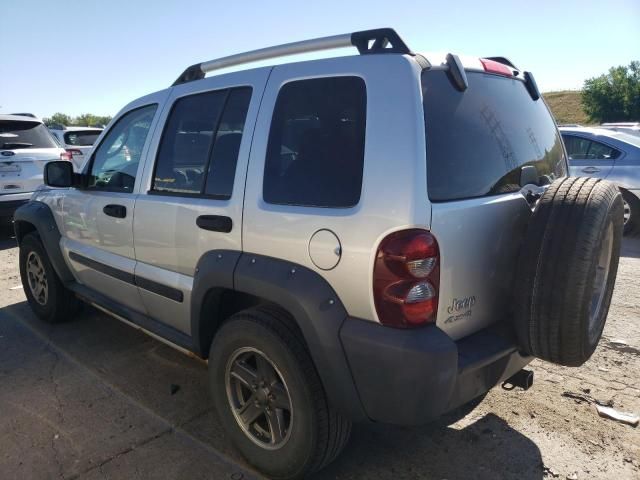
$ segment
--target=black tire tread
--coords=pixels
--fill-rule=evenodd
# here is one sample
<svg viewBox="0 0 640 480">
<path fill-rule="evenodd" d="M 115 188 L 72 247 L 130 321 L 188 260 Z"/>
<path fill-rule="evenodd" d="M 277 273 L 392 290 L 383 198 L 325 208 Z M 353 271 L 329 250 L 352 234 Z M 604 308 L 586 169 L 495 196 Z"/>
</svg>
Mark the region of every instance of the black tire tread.
<svg viewBox="0 0 640 480">
<path fill-rule="evenodd" d="M 20 257 L 21 277 L 22 275 L 22 264 L 25 254 L 31 249 L 37 250 L 44 264 L 47 271 L 47 278 L 50 285 L 51 298 L 53 303 L 51 312 L 45 312 L 31 301 L 28 283 L 23 279 L 23 287 L 28 300 L 37 316 L 48 323 L 60 323 L 73 319 L 80 309 L 82 302 L 76 297 L 74 293 L 65 287 L 52 266 L 45 249 L 37 233 L 31 232 L 24 236 L 20 243 Z"/>
<path fill-rule="evenodd" d="M 318 431 L 313 458 L 307 462 L 305 470 L 293 475 L 293 478 L 301 478 L 318 471 L 331 462 L 339 455 L 348 441 L 351 431 L 351 422 L 332 409 L 329 404 L 321 381 L 299 331 L 295 327 L 295 322 L 288 313 L 274 306 L 264 304 L 238 313 L 231 317 L 227 322 L 232 322 L 237 318 L 243 318 L 249 319 L 275 334 L 290 351 L 297 360 L 299 367 L 303 372 L 314 400 L 316 414 L 318 422 Z"/>
<path fill-rule="evenodd" d="M 593 352 L 586 351 L 582 337 L 584 333 L 584 319 L 588 313 L 590 297 L 586 298 L 593 264 L 594 252 L 599 251 L 603 228 L 610 208 L 621 214 L 622 201 L 615 198 L 620 195 L 613 185 L 600 179 L 567 177 L 556 181 L 543 196 L 532 216 L 518 263 L 518 281 L 516 285 L 516 330 L 521 347 L 525 352 L 542 359 L 563 365 L 574 366 L 581 365 Z M 615 279 L 619 254 L 619 234 L 617 243 L 614 247 L 614 259 L 609 277 Z M 608 310 L 610 299 L 609 295 L 604 306 Z"/>
</svg>

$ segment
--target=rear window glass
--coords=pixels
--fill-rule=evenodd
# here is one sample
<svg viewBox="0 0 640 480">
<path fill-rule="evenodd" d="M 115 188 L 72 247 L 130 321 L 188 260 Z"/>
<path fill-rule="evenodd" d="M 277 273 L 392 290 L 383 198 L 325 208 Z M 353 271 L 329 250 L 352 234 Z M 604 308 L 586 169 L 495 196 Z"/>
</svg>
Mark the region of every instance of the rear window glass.
<svg viewBox="0 0 640 480">
<path fill-rule="evenodd" d="M 0 122 L 0 149 L 8 149 L 12 150 L 16 149 L 39 148 L 56 148 L 58 147 L 49 131 L 42 123 L 38 122 L 20 121 L 4 120 Z"/>
<path fill-rule="evenodd" d="M 542 100 L 533 101 L 521 80 L 476 72 L 467 72 L 469 87 L 466 91 L 460 92 L 454 88 L 443 70 L 424 71 L 422 78 L 426 130 L 428 189 L 430 200 L 442 201 L 480 197 L 516 191 L 520 189 L 520 171 L 523 166 L 530 165 L 536 167 L 540 185 L 566 174 L 566 163 L 562 143 L 550 114 Z"/>
<path fill-rule="evenodd" d="M 265 166 L 263 193 L 265 202 L 276 204 L 341 208 L 355 206 L 360 199 L 363 171 L 366 110 L 366 91 L 364 81 L 358 77 L 337 77 L 296 81 L 285 84 L 279 92 L 272 120 Z"/>
<path fill-rule="evenodd" d="M 101 133 L 101 131 L 91 130 L 85 131 L 74 131 L 66 132 L 64 135 L 65 144 L 69 145 L 78 146 L 92 146 L 95 142 L 98 137 Z"/>
</svg>

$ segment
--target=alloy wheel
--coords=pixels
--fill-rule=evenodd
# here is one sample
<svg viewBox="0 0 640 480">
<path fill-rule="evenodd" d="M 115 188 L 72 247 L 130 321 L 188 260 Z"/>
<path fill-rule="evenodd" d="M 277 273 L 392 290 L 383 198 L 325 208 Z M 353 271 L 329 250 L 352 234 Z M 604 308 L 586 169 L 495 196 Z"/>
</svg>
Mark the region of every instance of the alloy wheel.
<svg viewBox="0 0 640 480">
<path fill-rule="evenodd" d="M 254 348 L 246 347 L 236 350 L 227 363 L 225 375 L 227 398 L 236 421 L 240 427 L 250 440 L 262 448 L 273 450 L 280 448 L 289 440 L 293 418 L 293 409 L 289 391 L 282 375 L 272 360 L 264 353 Z"/>
</svg>

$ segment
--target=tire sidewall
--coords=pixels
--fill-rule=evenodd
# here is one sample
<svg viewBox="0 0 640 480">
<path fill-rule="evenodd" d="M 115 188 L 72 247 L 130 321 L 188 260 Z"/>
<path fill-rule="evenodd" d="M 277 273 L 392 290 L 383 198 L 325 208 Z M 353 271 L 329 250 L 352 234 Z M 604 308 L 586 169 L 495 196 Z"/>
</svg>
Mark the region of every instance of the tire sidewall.
<svg viewBox="0 0 640 480">
<path fill-rule="evenodd" d="M 303 472 L 315 450 L 315 436 L 318 426 L 312 394 L 297 360 L 280 337 L 267 328 L 251 320 L 248 316 L 240 314 L 224 324 L 213 341 L 209 358 L 209 373 L 211 393 L 221 422 L 231 437 L 233 444 L 248 461 L 260 470 L 269 471 L 274 478 L 283 477 L 294 477 Z M 264 449 L 252 442 L 237 423 L 227 397 L 225 378 L 226 363 L 236 351 L 244 347 L 253 347 L 265 353 L 278 368 L 287 386 L 291 399 L 293 411 L 290 437 L 286 444 L 275 450 Z"/>
<path fill-rule="evenodd" d="M 622 217 L 619 213 L 622 208 L 622 199 L 618 196 L 609 206 L 605 221 L 601 230 L 598 241 L 598 247 L 594 253 L 589 271 L 589 280 L 585 297 L 589 300 L 585 302 L 586 304 L 586 315 L 584 315 L 587 323 L 582 327 L 582 344 L 583 358 L 588 359 L 594 352 L 602 336 L 612 297 L 616 279 L 619 259 L 615 252 L 619 250 L 623 229 L 623 224 Z M 597 335 L 592 339 L 589 338 L 589 325 L 588 321 L 591 313 L 591 295 L 593 292 L 598 262 L 598 258 L 604 243 L 606 233 L 610 224 L 613 228 L 613 237 L 612 254 L 610 259 L 608 275 L 605 286 L 605 290 L 597 320 L 598 324 Z"/>
<path fill-rule="evenodd" d="M 28 303 L 36 315 L 40 318 L 51 323 L 55 317 L 58 306 L 58 294 L 59 294 L 56 274 L 50 262 L 47 254 L 39 240 L 34 235 L 27 235 L 20 244 L 19 255 L 19 266 L 22 284 Z M 28 282 L 26 270 L 26 262 L 30 252 L 35 252 L 39 257 L 42 262 L 47 278 L 48 297 L 46 304 L 42 305 L 35 299 L 32 293 Z"/>
</svg>

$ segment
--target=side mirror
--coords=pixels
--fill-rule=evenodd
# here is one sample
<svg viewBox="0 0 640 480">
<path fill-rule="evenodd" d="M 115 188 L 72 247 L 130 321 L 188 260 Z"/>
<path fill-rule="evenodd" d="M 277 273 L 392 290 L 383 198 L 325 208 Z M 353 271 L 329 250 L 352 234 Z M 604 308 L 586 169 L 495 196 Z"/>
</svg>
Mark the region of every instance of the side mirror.
<svg viewBox="0 0 640 480">
<path fill-rule="evenodd" d="M 44 184 L 53 187 L 65 188 L 73 186 L 74 182 L 73 162 L 61 160 L 62 161 L 52 161 L 45 164 L 44 173 Z"/>
</svg>

